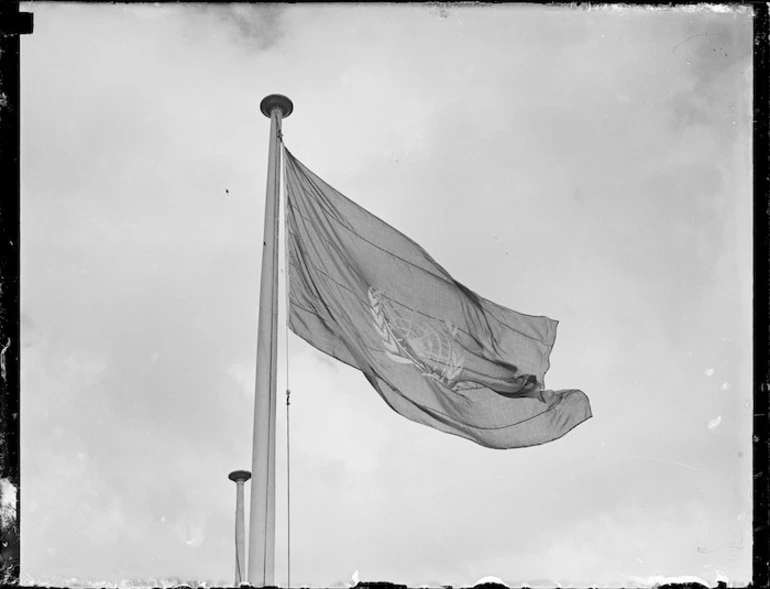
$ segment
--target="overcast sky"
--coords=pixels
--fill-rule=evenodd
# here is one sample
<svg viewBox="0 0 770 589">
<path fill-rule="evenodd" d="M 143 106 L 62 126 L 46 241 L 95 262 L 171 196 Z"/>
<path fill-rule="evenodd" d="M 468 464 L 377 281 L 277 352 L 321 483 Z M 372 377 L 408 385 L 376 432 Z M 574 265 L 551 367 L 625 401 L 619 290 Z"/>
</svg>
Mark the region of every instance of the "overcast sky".
<svg viewBox="0 0 770 589">
<path fill-rule="evenodd" d="M 594 417 L 554 443 L 519 450 L 491 450 L 409 421 L 389 409 L 361 374 L 289 335 L 292 481 L 292 584 L 352 585 L 352 577 L 409 584 L 471 584 L 489 575 L 508 583 L 632 586 L 680 576 L 742 584 L 751 580 L 751 15 L 720 11 L 404 5 L 31 5 L 36 32 L 22 38 L 22 581 L 59 584 L 145 578 L 232 582 L 235 485 L 226 476 L 234 469 L 250 469 L 258 293 L 269 122 L 257 108 L 264 95 L 280 91 L 294 100 L 295 112 L 284 123 L 285 144 L 299 160 L 343 193 L 421 244 L 455 278 L 483 296 L 518 311 L 561 321 L 546 383 L 550 389 L 581 388 L 591 399 Z M 286 584 L 285 337 L 280 320 L 276 583 Z"/>
</svg>

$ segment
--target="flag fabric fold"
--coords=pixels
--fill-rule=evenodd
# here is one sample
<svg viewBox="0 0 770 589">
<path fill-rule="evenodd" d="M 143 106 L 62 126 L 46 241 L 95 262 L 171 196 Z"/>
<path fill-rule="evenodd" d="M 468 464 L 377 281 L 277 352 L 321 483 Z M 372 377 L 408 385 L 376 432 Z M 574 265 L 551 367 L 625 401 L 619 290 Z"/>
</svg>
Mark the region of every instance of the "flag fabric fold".
<svg viewBox="0 0 770 589">
<path fill-rule="evenodd" d="M 287 246 L 289 257 L 289 323 L 291 330 L 319 350 L 361 371 L 391 409 L 408 419 L 492 448 L 513 448 L 543 444 L 559 438 L 592 415 L 586 395 L 579 390 L 545 391 L 544 380 L 556 334 L 557 322 L 549 318 L 524 315 L 483 298 L 455 280 L 416 243 L 338 192 L 309 170 L 284 148 Z"/>
</svg>

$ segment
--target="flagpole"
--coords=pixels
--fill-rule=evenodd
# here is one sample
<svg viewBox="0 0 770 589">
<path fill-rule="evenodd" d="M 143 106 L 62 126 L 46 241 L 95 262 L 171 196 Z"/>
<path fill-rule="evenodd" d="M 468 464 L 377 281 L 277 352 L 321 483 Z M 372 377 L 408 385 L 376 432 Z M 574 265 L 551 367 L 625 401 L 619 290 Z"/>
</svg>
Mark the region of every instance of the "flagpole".
<svg viewBox="0 0 770 589">
<path fill-rule="evenodd" d="M 258 587 L 273 586 L 275 541 L 275 444 L 277 348 L 278 256 L 278 212 L 280 169 L 280 135 L 282 119 L 289 116 L 294 108 L 292 102 L 285 96 L 274 94 L 264 98 L 260 105 L 261 112 L 271 119 L 265 209 L 258 323 L 252 466 L 252 484 L 250 518 L 248 577 L 249 584 Z"/>
<path fill-rule="evenodd" d="M 235 587 L 239 587 L 242 582 L 246 582 L 245 543 L 244 522 L 244 483 L 251 478 L 251 473 L 243 470 L 238 470 L 230 473 L 228 478 L 236 483 L 236 500 L 235 523 Z"/>
</svg>

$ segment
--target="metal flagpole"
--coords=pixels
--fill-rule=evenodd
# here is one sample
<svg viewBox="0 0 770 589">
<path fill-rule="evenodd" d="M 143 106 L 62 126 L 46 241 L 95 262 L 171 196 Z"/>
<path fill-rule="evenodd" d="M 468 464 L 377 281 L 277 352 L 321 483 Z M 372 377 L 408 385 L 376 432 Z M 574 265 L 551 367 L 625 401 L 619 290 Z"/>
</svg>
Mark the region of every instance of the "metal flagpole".
<svg viewBox="0 0 770 589">
<path fill-rule="evenodd" d="M 242 582 L 246 582 L 245 542 L 244 499 L 244 483 L 251 478 L 251 473 L 243 470 L 238 470 L 230 473 L 228 478 L 236 483 L 235 539 L 235 587 L 239 587 Z"/>
<path fill-rule="evenodd" d="M 280 140 L 282 119 L 289 116 L 294 108 L 292 102 L 285 96 L 274 94 L 264 98 L 260 105 L 261 112 L 271 119 L 262 257 L 258 327 L 252 469 L 253 473 L 250 516 L 248 578 L 249 584 L 257 587 L 274 586 L 275 522 L 275 445 L 276 401 L 278 286 L 278 212 L 280 169 Z"/>
</svg>

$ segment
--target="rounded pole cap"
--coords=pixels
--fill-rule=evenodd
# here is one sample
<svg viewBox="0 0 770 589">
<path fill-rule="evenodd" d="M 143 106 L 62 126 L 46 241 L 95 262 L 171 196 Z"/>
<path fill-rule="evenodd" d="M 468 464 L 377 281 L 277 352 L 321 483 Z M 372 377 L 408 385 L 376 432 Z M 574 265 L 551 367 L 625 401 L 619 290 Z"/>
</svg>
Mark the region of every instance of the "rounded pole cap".
<svg viewBox="0 0 770 589">
<path fill-rule="evenodd" d="M 278 94 L 271 94 L 263 99 L 260 104 L 260 110 L 266 117 L 270 118 L 273 109 L 277 108 L 281 111 L 283 119 L 287 117 L 293 112 L 293 103 L 288 97 Z"/>
<path fill-rule="evenodd" d="M 228 477 L 231 480 L 235 482 L 243 482 L 247 481 L 251 478 L 251 474 L 249 471 L 241 470 L 237 470 L 230 473 Z"/>
</svg>

